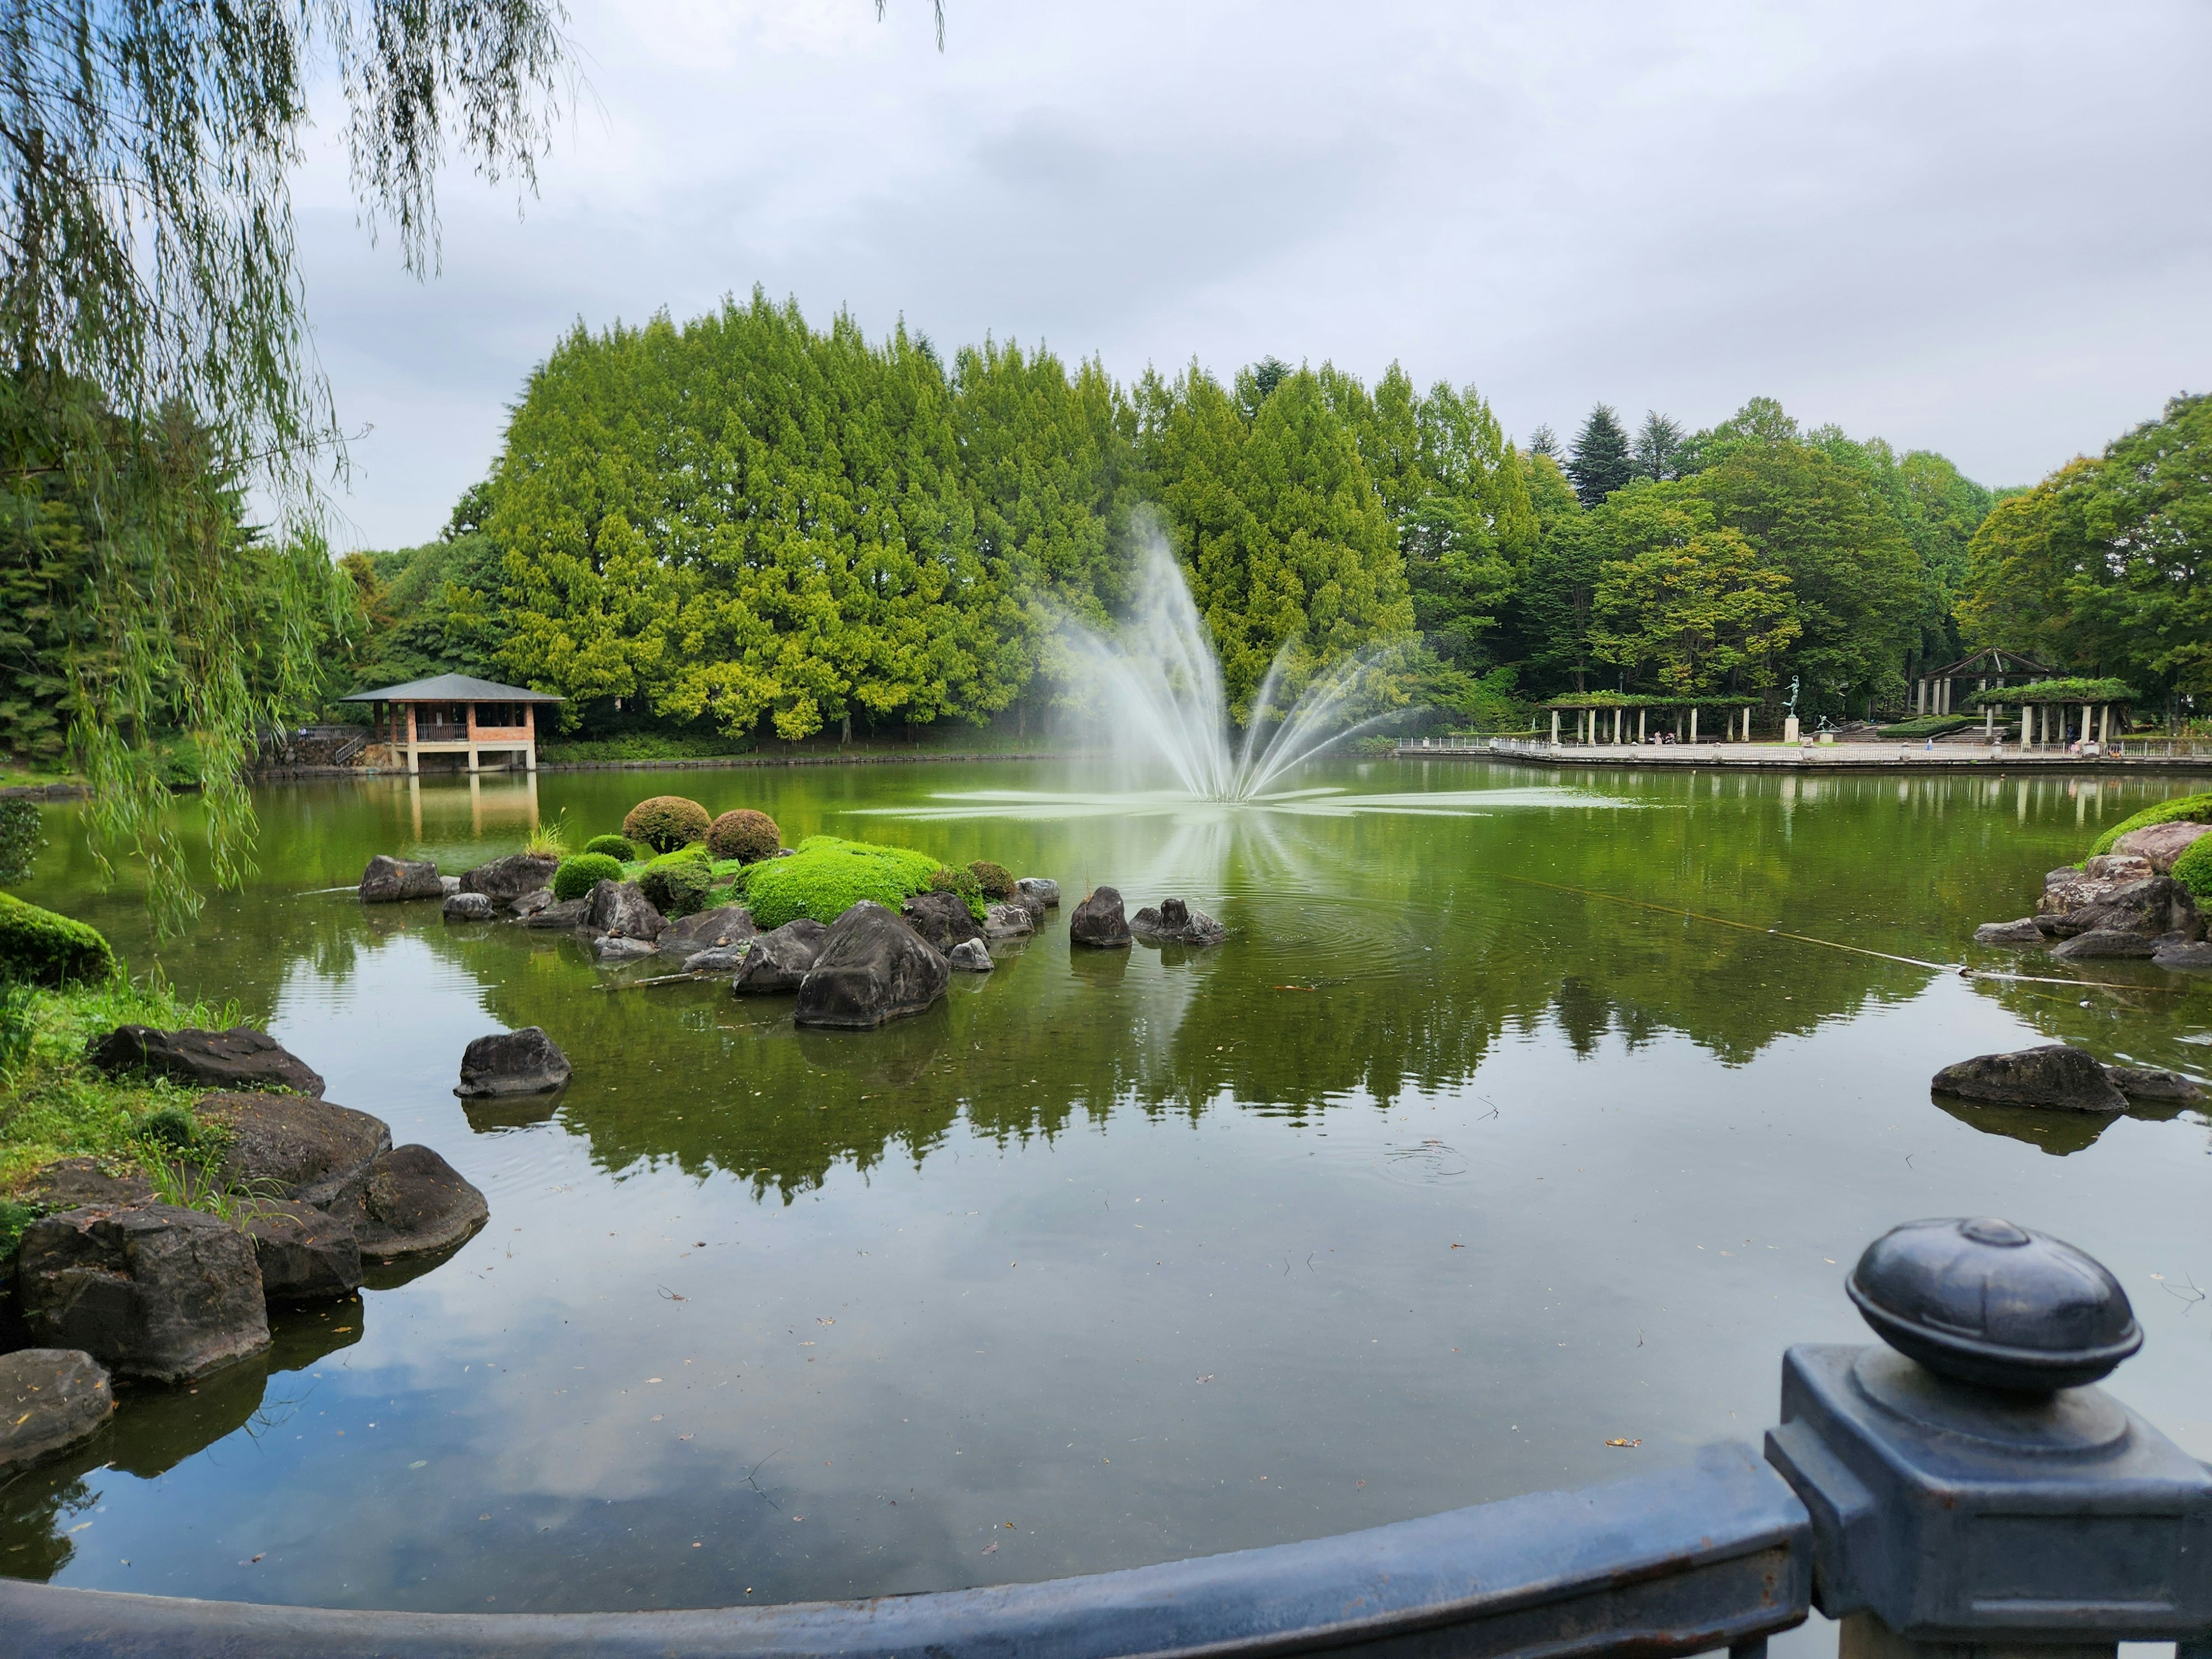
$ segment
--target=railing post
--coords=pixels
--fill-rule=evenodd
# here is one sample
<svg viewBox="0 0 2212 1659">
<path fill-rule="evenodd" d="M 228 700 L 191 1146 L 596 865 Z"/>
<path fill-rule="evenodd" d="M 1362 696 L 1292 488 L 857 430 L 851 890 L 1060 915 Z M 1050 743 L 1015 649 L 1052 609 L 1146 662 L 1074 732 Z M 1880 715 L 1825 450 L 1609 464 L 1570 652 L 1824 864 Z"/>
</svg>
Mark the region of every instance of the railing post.
<svg viewBox="0 0 2212 1659">
<path fill-rule="evenodd" d="M 2119 1640 L 2178 1640 L 2184 1659 L 2212 1659 L 2212 1472 L 2094 1383 L 2136 1350 L 2143 1338 L 2121 1286 L 2100 1264 L 2070 1245 L 1996 1219 L 1918 1222 L 1895 1229 L 1867 1249 L 1845 1288 L 1887 1347 L 1797 1346 L 1784 1357 L 1782 1425 L 1767 1434 L 1766 1455 L 1804 1501 L 1814 1525 L 1814 1604 L 1843 1623 L 1840 1659 L 2112 1659 Z"/>
</svg>

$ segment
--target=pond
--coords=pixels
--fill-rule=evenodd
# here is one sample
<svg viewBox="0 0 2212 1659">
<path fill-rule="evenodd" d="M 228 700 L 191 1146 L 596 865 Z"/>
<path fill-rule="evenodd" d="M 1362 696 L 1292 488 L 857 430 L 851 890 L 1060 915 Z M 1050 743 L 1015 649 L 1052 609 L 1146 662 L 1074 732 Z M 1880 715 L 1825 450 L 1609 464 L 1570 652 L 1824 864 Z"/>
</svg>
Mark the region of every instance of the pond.
<svg viewBox="0 0 2212 1659">
<path fill-rule="evenodd" d="M 704 1607 L 1030 1580 L 1328 1534 L 1524 1492 L 1647 1472 L 1771 1422 L 1786 1344 L 1870 1340 L 1840 1289 L 1856 1253 L 1891 1224 L 1930 1215 L 2001 1213 L 2081 1244 L 2119 1275 L 2148 1334 L 2112 1386 L 2197 1457 L 2212 1450 L 2212 1138 L 2197 1112 L 2093 1121 L 1943 1109 L 1926 1085 L 1951 1060 L 2049 1039 L 2203 1077 L 2212 1057 L 2212 987 L 2130 962 L 2025 966 L 2069 983 L 1975 981 L 1923 963 L 2007 963 L 1967 943 L 1975 923 L 2029 911 L 2045 870 L 2078 857 L 2100 825 L 2201 781 L 1556 772 L 1389 759 L 1309 768 L 1297 799 L 1268 810 L 1195 809 L 1110 791 L 1085 763 L 880 766 L 293 784 L 261 790 L 259 873 L 160 949 L 131 895 L 101 892 L 66 807 L 27 896 L 95 921 L 130 958 L 260 1021 L 328 1078 L 328 1095 L 438 1149 L 489 1196 L 490 1224 L 449 1260 L 338 1306 L 280 1316 L 272 1353 L 188 1391 L 134 1387 L 103 1437 L 0 1489 L 0 1571 L 84 1587 L 333 1606 L 486 1611 Z M 386 850 L 464 869 L 558 817 L 579 842 L 659 792 L 771 811 L 790 841 L 825 830 L 1055 877 L 1069 897 L 1110 882 L 1135 905 L 1180 893 L 1236 930 L 1212 952 L 1070 953 L 1066 915 L 921 1018 L 865 1035 L 795 1031 L 787 999 L 740 1002 L 711 983 L 622 990 L 570 940 L 323 892 Z M 450 1091 L 471 1037 L 541 1024 L 576 1069 L 557 1099 L 464 1105 Z"/>
</svg>

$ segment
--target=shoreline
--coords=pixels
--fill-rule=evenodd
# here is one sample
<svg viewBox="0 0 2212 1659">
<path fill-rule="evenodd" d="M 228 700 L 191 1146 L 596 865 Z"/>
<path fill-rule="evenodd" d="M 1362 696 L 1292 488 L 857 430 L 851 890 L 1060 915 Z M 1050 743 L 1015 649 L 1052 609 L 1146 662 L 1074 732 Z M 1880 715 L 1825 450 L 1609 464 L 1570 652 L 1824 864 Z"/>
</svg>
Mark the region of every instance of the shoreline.
<svg viewBox="0 0 2212 1659">
<path fill-rule="evenodd" d="M 1833 744 L 1812 747 L 1741 743 L 1724 744 L 1505 746 L 1469 745 L 1400 746 L 1392 757 L 1401 761 L 1455 760 L 1499 763 L 1531 768 L 1700 769 L 1792 773 L 1976 773 L 1994 777 L 2016 773 L 2123 775 L 2132 773 L 2212 773 L 2212 757 L 2088 757 L 2010 752 L 1997 757 L 1984 750 L 1955 755 L 1879 744 Z"/>
</svg>

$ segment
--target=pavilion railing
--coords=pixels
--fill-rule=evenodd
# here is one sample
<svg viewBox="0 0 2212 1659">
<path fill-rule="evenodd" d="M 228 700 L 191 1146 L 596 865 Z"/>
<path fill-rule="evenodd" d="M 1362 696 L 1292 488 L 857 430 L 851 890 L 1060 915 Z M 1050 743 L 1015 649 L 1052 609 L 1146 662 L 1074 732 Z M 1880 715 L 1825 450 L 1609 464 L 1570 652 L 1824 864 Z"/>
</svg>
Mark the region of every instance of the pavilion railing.
<svg viewBox="0 0 2212 1659">
<path fill-rule="evenodd" d="M 460 742 L 469 740 L 469 728 L 464 724 L 437 724 L 418 723 L 416 728 L 416 741 L 426 743 L 437 742 Z"/>
</svg>

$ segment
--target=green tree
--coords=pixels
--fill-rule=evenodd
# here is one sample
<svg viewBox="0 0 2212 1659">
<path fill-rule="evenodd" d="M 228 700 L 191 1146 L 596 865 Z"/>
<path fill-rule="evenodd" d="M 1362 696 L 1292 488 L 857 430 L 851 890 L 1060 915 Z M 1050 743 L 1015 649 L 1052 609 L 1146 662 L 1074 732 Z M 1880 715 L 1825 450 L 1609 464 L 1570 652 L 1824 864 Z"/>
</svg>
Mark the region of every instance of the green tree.
<svg viewBox="0 0 2212 1659">
<path fill-rule="evenodd" d="M 1601 403 L 1595 405 L 1576 439 L 1565 469 L 1584 507 L 1595 507 L 1612 492 L 1626 486 L 1637 474 L 1629 437 L 1612 407 Z"/>
<path fill-rule="evenodd" d="M 1687 435 L 1679 423 L 1656 410 L 1648 410 L 1636 436 L 1633 450 L 1634 476 L 1653 481 L 1671 481 L 1680 477 Z"/>
<path fill-rule="evenodd" d="M 1709 504 L 1685 492 L 1644 487 L 1621 492 L 1595 519 L 1592 529 L 1614 556 L 1602 565 L 1595 590 L 1592 649 L 1597 657 L 1650 678 L 1668 693 L 1695 696 L 1725 688 L 1735 692 L 1763 691 L 1773 684 L 1777 662 L 1800 634 L 1787 575 L 1764 564 L 1756 549 L 1740 532 L 1717 526 Z"/>
</svg>

